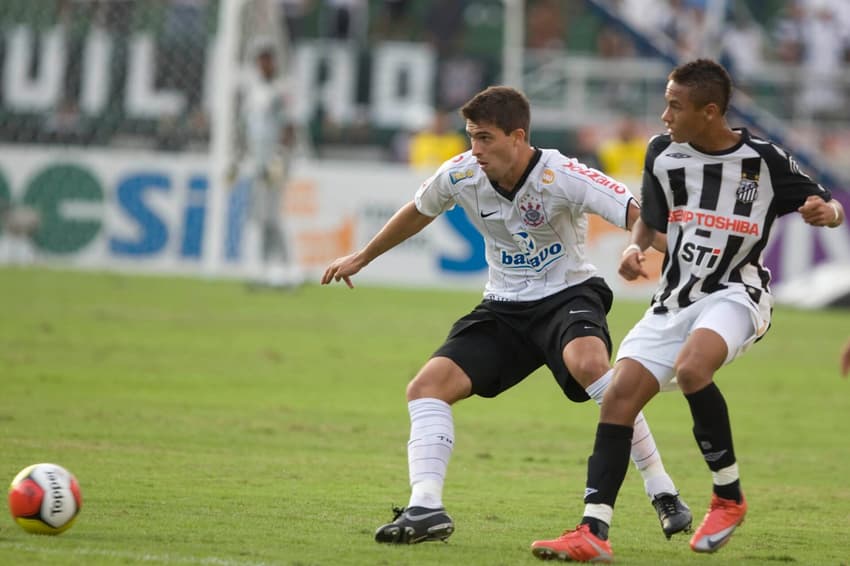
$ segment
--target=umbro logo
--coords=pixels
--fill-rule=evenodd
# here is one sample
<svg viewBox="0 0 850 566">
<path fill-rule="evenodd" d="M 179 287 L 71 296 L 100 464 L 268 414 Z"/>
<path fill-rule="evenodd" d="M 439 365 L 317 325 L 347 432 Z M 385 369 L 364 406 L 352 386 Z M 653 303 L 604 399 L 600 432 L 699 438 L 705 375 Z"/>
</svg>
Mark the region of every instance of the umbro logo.
<svg viewBox="0 0 850 566">
<path fill-rule="evenodd" d="M 482 211 L 480 211 L 480 214 L 481 218 L 486 218 L 495 214 L 499 211 L 497 210 L 498 211 L 494 211 L 486 213 L 485 213 Z"/>
<path fill-rule="evenodd" d="M 598 493 L 598 490 L 594 488 L 588 487 L 586 487 L 584 491 L 584 498 L 586 498 L 596 493 Z"/>
<path fill-rule="evenodd" d="M 691 155 L 679 152 L 671 152 L 664 155 L 671 157 L 675 159 L 682 159 L 689 158 L 692 156 Z"/>
<path fill-rule="evenodd" d="M 706 462 L 715 462 L 719 460 L 728 452 L 724 449 L 719 451 L 713 452 L 704 452 L 704 458 Z"/>
</svg>

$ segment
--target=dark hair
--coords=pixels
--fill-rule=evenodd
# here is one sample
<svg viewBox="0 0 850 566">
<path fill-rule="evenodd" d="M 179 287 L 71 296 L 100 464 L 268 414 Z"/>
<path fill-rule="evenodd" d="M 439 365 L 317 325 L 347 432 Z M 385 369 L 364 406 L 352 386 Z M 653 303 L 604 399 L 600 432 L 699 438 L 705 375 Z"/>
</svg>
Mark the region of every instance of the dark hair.
<svg viewBox="0 0 850 566">
<path fill-rule="evenodd" d="M 716 103 L 722 114 L 726 113 L 731 96 L 732 86 L 731 78 L 725 68 L 717 62 L 707 59 L 698 59 L 676 67 L 667 78 L 680 85 L 690 88 L 690 97 L 694 104 L 703 107 L 710 103 Z"/>
<path fill-rule="evenodd" d="M 490 86 L 476 95 L 460 109 L 460 113 L 463 118 L 475 123 L 486 123 L 494 125 L 507 134 L 517 129 L 523 129 L 526 133 L 526 140 L 530 133 L 530 107 L 526 96 L 514 88 L 502 86 Z"/>
</svg>

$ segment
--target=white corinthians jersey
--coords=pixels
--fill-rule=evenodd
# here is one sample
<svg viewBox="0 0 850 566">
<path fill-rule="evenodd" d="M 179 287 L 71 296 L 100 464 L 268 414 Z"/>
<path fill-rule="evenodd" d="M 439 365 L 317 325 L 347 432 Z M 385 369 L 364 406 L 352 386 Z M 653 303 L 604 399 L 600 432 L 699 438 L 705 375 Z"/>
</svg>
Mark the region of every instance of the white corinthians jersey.
<svg viewBox="0 0 850 566">
<path fill-rule="evenodd" d="M 468 151 L 443 164 L 433 176 L 424 182 L 415 195 L 415 205 L 422 214 L 433 217 L 459 204 L 485 240 L 489 277 L 484 293 L 484 299 L 511 301 L 537 300 L 582 282 L 596 274 L 596 269 L 585 257 L 587 221 L 584 213 L 595 213 L 618 227 L 626 227 L 628 203 L 634 198 L 626 186 L 554 150 L 536 150 L 529 166 L 513 191 L 508 192 L 494 185 L 480 168 L 475 157 Z"/>
<path fill-rule="evenodd" d="M 762 323 L 769 320 L 772 303 L 769 288 L 770 272 L 763 266 L 762 256 L 772 225 L 777 217 L 797 210 L 811 194 L 829 201 L 830 193 L 801 172 L 793 158 L 772 143 L 751 136 L 746 129 L 740 129 L 741 141 L 729 150 L 712 154 L 702 153 L 687 143 L 674 143 L 668 134 L 656 136 L 649 143 L 643 180 L 641 217 L 646 224 L 667 235 L 667 246 L 660 283 L 652 301 L 654 312 L 661 313 L 685 307 L 712 293 L 735 288 L 746 291 L 752 309 L 758 309 Z"/>
</svg>

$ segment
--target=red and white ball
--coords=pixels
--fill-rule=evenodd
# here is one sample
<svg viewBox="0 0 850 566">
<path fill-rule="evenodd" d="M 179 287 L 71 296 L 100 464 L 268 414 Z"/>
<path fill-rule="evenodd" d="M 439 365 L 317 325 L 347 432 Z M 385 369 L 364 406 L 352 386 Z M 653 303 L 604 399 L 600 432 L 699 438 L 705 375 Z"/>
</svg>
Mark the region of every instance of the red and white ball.
<svg viewBox="0 0 850 566">
<path fill-rule="evenodd" d="M 32 533 L 53 535 L 61 533 L 71 527 L 82 506 L 80 487 L 74 475 L 59 465 L 47 463 L 41 463 L 27 467 L 17 474 L 10 485 L 8 497 L 10 511 L 15 521 L 25 530 Z"/>
</svg>

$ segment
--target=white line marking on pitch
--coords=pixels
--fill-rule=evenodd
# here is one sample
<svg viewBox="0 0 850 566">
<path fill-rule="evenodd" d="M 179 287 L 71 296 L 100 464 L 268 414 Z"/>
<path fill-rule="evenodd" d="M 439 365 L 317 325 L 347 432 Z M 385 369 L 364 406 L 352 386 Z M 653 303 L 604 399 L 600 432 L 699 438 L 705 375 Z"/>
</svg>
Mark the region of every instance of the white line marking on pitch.
<svg viewBox="0 0 850 566">
<path fill-rule="evenodd" d="M 75 555 L 80 556 L 97 556 L 106 558 L 127 559 L 145 562 L 155 562 L 181 564 L 195 564 L 215 566 L 271 566 L 279 563 L 244 561 L 215 557 L 201 557 L 197 558 L 143 553 L 125 552 L 105 549 L 89 548 L 82 547 L 73 549 L 51 548 L 21 543 L 0 541 L 0 548 L 5 548 L 28 552 L 69 556 Z"/>
</svg>

